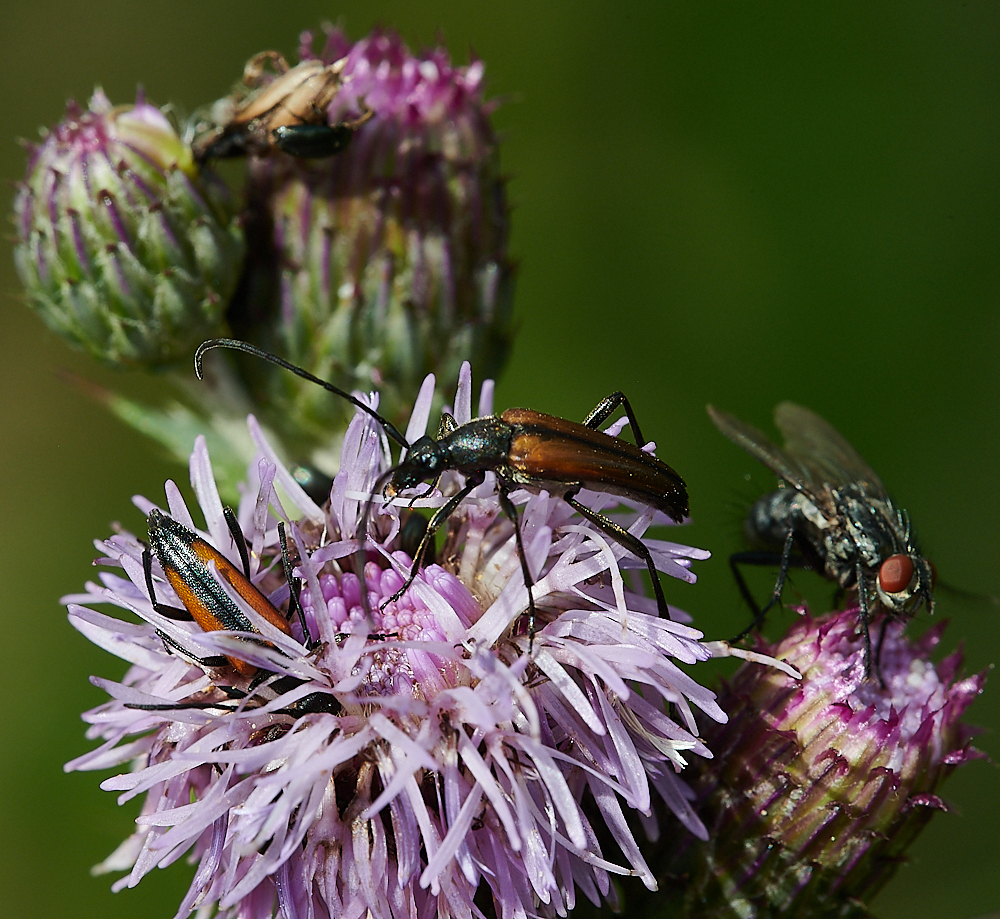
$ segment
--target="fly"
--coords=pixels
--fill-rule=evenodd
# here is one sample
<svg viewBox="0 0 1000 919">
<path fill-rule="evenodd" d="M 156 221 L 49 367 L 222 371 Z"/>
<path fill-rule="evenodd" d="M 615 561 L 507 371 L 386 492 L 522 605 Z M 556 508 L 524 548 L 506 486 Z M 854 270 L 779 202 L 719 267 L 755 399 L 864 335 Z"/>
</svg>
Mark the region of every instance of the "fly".
<svg viewBox="0 0 1000 919">
<path fill-rule="evenodd" d="M 754 621 L 736 640 L 762 625 L 767 611 L 779 602 L 789 566 L 813 569 L 837 583 L 842 590 L 857 590 L 860 622 L 864 640 L 866 675 L 871 676 L 872 654 L 869 621 L 880 607 L 889 617 L 910 618 L 924 602 L 933 614 L 934 567 L 920 552 L 907 512 L 893 503 L 876 473 L 829 423 L 810 410 L 786 401 L 775 407 L 774 420 L 786 443 L 780 448 L 758 429 L 708 405 L 708 413 L 721 432 L 768 467 L 781 480 L 777 490 L 761 497 L 751 508 L 744 527 L 751 542 L 766 549 L 732 554 L 729 561 L 740 592 L 754 613 Z M 755 601 L 738 567 L 743 563 L 780 566 L 772 597 L 762 609 Z M 876 669 L 888 618 L 880 632 L 875 654 Z"/>
</svg>

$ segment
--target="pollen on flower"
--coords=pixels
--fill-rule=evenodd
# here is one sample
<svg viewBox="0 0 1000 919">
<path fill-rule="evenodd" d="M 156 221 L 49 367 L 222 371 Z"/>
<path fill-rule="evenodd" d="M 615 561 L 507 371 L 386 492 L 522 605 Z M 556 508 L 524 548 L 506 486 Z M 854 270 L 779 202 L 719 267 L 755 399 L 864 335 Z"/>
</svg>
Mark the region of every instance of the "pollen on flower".
<svg viewBox="0 0 1000 919">
<path fill-rule="evenodd" d="M 128 768 L 102 784 L 125 799 L 146 795 L 136 834 L 100 867 L 129 872 L 116 886 L 135 886 L 147 872 L 187 854 L 199 869 L 177 916 L 212 907 L 225 917 L 318 916 L 478 915 L 477 892 L 483 887 L 502 916 L 565 914 L 579 892 L 595 903 L 613 898 L 612 874 L 632 875 L 656 887 L 625 814 L 637 811 L 651 831 L 654 793 L 691 833 L 705 837 L 680 774 L 690 758 L 712 756 L 697 734 L 694 707 L 716 721 L 726 720 L 713 695 L 678 667 L 709 659 L 712 651 L 679 610 L 660 620 L 654 602 L 629 588 L 620 568 L 639 564 L 574 515 L 566 503 L 542 493 L 515 492 L 540 615 L 533 644 L 523 626 L 527 597 L 512 531 L 489 480 L 474 491 L 447 522 L 442 548 L 398 598 L 412 560 L 399 548 L 413 495 L 386 502 L 371 491 L 391 461 L 382 433 L 360 412 L 345 435 L 341 467 L 325 504 L 315 504 L 280 463 L 252 416 L 248 425 L 261 453 L 250 469 L 236 517 L 248 545 L 249 579 L 261 596 L 255 608 L 213 565 L 206 566 L 249 629 L 205 632 L 169 610 L 184 607 L 165 576 L 164 560 L 146 556 L 142 542 L 123 532 L 98 545 L 113 569 L 68 602 L 71 622 L 87 637 L 133 664 L 123 681 L 95 680 L 112 699 L 84 716 L 99 747 L 69 764 L 68 769 Z M 168 482 L 166 514 L 241 567 L 202 440 L 191 457 L 191 479 L 205 523 L 200 530 L 176 486 Z M 708 553 L 670 542 L 645 539 L 660 570 L 691 581 L 690 563 Z M 296 609 L 293 593 L 302 604 L 285 633 L 258 614 L 262 603 Z M 433 396 L 433 384 L 422 388 L 407 438 L 424 433 Z M 623 508 L 615 518 L 640 535 L 655 517 L 647 508 Z M 455 415 L 460 425 L 471 417 L 471 379 L 466 368 L 460 378 Z M 440 506 L 462 483 L 452 471 L 420 506 Z M 285 526 L 292 583 L 283 576 L 278 522 Z M 133 612 L 139 621 L 97 613 L 100 602 Z M 489 412 L 489 388 L 484 388 L 480 409 Z M 243 676 L 225 661 L 244 661 Z M 136 499 L 147 514 L 153 503 Z"/>
</svg>

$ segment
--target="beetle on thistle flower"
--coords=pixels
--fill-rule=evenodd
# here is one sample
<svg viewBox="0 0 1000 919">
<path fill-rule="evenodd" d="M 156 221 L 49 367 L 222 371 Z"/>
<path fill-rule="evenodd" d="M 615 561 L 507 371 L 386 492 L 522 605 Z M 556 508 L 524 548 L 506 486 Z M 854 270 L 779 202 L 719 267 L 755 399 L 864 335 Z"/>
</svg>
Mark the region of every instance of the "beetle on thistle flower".
<svg viewBox="0 0 1000 919">
<path fill-rule="evenodd" d="M 290 635 L 269 625 L 236 589 L 226 594 L 259 633 L 211 631 L 165 617 L 150 603 L 139 541 L 122 532 L 101 545 L 109 564 L 120 565 L 125 577 L 107 573 L 82 596 L 68 598 L 72 624 L 134 665 L 121 683 L 97 680 L 113 699 L 86 716 L 103 745 L 67 768 L 102 768 L 139 759 L 135 768 L 103 783 L 127 798 L 148 794 L 137 832 L 103 867 L 130 871 L 116 886 L 133 886 L 150 870 L 189 850 L 200 866 L 179 914 L 214 903 L 223 917 L 270 917 L 276 901 L 286 914 L 413 913 L 465 914 L 482 882 L 503 907 L 554 914 L 573 907 L 577 887 L 594 902 L 613 895 L 609 873 L 624 872 L 655 883 L 625 820 L 623 807 L 649 813 L 655 789 L 691 832 L 704 834 L 678 775 L 689 755 L 711 756 L 697 736 L 691 706 L 724 721 L 713 695 L 675 665 L 706 660 L 712 652 L 674 607 L 669 620 L 657 617 L 654 603 L 624 587 L 616 548 L 561 500 L 519 490 L 509 500 L 522 506 L 523 545 L 534 572 L 536 600 L 548 613 L 529 661 L 525 637 L 512 628 L 526 604 L 514 533 L 489 482 L 473 489 L 449 521 L 447 545 L 398 598 L 412 561 L 397 550 L 402 499 L 377 507 L 362 534 L 363 511 L 389 464 L 387 446 L 369 414 L 359 411 L 345 437 L 342 464 L 325 507 L 314 504 L 280 463 L 252 418 L 250 430 L 260 450 L 236 515 L 250 547 L 250 581 L 278 608 L 290 592 L 277 560 L 278 521 L 288 527 L 305 622 L 289 621 Z M 170 517 L 238 564 L 203 440 L 192 455 L 192 481 L 207 522 L 199 532 L 175 485 L 167 489 Z M 273 675 L 256 692 L 236 693 L 233 667 L 198 664 L 171 651 L 178 646 L 203 659 L 234 658 Z M 691 582 L 690 563 L 708 553 L 675 544 L 648 541 L 658 568 Z M 422 391 L 406 434 L 415 442 L 426 426 L 434 393 L 430 380 Z M 454 415 L 459 426 L 472 420 L 471 379 L 467 369 L 460 380 Z M 100 614 L 89 606 L 108 602 L 136 613 L 138 625 Z M 618 852 L 603 852 L 591 819 L 602 819 Z M 337 700 L 322 710 L 298 704 L 317 693 Z M 353 571 L 362 535 L 374 555 Z M 629 528 L 640 533 L 653 514 L 640 508 Z M 167 580 L 156 585 L 160 603 L 172 603 Z M 480 399 L 480 414 L 490 414 L 490 389 Z"/>
<path fill-rule="evenodd" d="M 474 489 L 484 484 L 486 472 L 494 473 L 499 507 L 513 524 L 523 578 L 528 594 L 529 650 L 534 641 L 536 609 L 532 593 L 533 577 L 524 548 L 516 511 L 509 498 L 512 490 L 520 488 L 557 495 L 601 531 L 644 562 L 650 576 L 660 615 L 670 617 L 652 555 L 642 540 L 601 513 L 576 500 L 582 489 L 636 500 L 680 523 L 688 514 L 688 497 L 684 480 L 664 462 L 642 448 L 646 444 L 628 399 L 620 390 L 603 399 L 581 424 L 527 409 L 509 409 L 497 415 L 489 414 L 459 425 L 451 414 L 444 413 L 437 439 L 426 435 L 410 443 L 386 418 L 345 391 L 280 358 L 239 340 L 218 339 L 204 342 L 195 353 L 195 374 L 202 379 L 204 353 L 215 348 L 231 349 L 260 357 L 316 384 L 368 413 L 407 453 L 398 463 L 383 474 L 374 490 L 383 484 L 389 497 L 429 482 L 428 494 L 432 493 L 446 471 L 461 472 L 466 482 L 433 514 L 414 556 L 419 561 L 433 535 Z M 622 406 L 637 442 L 635 446 L 596 429 Z M 389 601 L 397 599 L 412 585 L 418 567 L 414 564 L 406 581 Z M 371 505 L 366 505 L 362 529 L 363 534 Z"/>
</svg>

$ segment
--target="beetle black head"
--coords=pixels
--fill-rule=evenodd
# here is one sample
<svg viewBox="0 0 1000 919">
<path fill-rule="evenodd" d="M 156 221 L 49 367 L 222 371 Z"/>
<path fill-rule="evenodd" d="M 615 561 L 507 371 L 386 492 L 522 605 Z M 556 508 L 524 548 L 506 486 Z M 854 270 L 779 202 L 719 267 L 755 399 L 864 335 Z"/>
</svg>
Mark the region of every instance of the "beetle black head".
<svg viewBox="0 0 1000 919">
<path fill-rule="evenodd" d="M 436 478 L 446 466 L 439 443 L 429 436 L 425 435 L 414 442 L 405 458 L 394 471 L 389 486 L 394 493 L 416 486 L 430 479 Z"/>
</svg>

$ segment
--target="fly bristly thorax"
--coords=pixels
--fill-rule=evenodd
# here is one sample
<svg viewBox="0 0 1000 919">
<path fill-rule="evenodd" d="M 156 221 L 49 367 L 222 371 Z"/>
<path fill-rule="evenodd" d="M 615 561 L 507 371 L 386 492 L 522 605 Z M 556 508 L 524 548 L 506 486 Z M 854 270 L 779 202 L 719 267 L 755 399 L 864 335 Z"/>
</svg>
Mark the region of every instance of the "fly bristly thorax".
<svg viewBox="0 0 1000 919">
<path fill-rule="evenodd" d="M 861 486 L 847 486 L 836 493 L 839 514 L 856 546 L 864 566 L 876 569 L 886 557 L 897 554 L 910 554 L 908 528 L 891 502 L 870 496 Z"/>
</svg>

